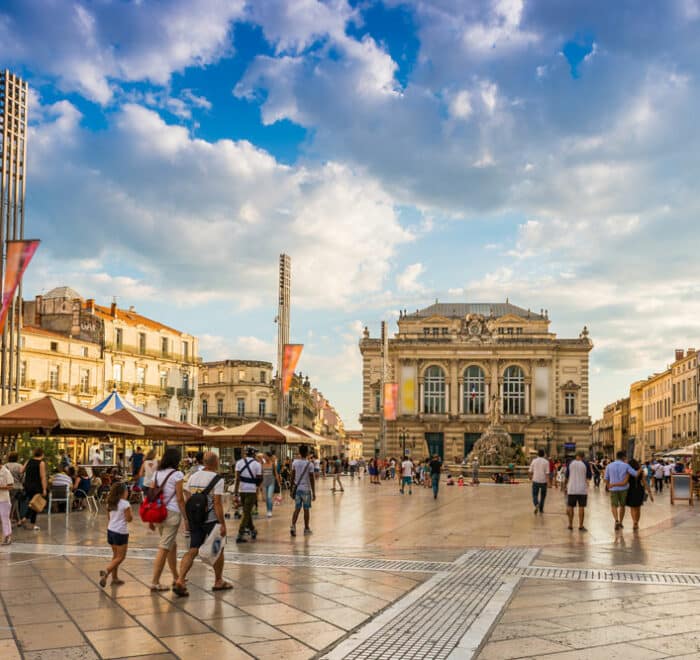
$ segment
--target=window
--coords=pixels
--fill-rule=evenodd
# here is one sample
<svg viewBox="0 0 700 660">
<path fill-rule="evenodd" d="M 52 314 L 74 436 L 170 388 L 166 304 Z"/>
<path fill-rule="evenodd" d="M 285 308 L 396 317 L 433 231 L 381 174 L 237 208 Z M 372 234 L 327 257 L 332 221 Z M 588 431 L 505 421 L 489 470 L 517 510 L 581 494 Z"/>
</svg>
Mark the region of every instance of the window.
<svg viewBox="0 0 700 660">
<path fill-rule="evenodd" d="M 205 370 L 202 375 L 202 383 L 204 384 L 208 384 L 209 380 L 209 375 L 208 371 Z"/>
<path fill-rule="evenodd" d="M 49 379 L 49 388 L 52 390 L 58 390 L 59 382 L 59 366 L 53 366 L 50 368 Z"/>
<path fill-rule="evenodd" d="M 182 353 L 184 361 L 189 359 L 189 343 L 185 341 L 182 344 Z"/>
<path fill-rule="evenodd" d="M 575 410 L 576 406 L 576 394 L 573 392 L 566 392 L 565 395 L 565 415 L 574 415 L 576 414 Z"/>
<path fill-rule="evenodd" d="M 90 385 L 90 370 L 82 370 L 80 374 L 80 393 L 88 393 Z"/>
<path fill-rule="evenodd" d="M 217 400 L 217 416 L 222 417 L 224 414 L 224 400 L 220 398 L 218 399 Z"/>
<path fill-rule="evenodd" d="M 161 370 L 160 373 L 160 387 L 163 391 L 167 388 L 168 384 L 168 371 L 166 370 Z"/>
<path fill-rule="evenodd" d="M 441 328 L 441 334 L 444 336 L 448 335 L 449 331 L 450 330 L 446 327 L 442 327 L 444 328 Z"/>
<path fill-rule="evenodd" d="M 116 349 L 118 350 L 122 350 L 123 346 L 123 330 L 120 328 L 116 328 L 115 331 L 115 341 Z"/>
<path fill-rule="evenodd" d="M 27 382 L 26 378 L 27 370 L 27 363 L 26 361 L 22 361 L 20 367 L 20 386 L 25 387 Z"/>
<path fill-rule="evenodd" d="M 80 353 L 81 357 L 87 358 L 89 353 L 88 352 L 88 347 L 80 347 Z"/>
<path fill-rule="evenodd" d="M 189 374 L 185 372 L 182 376 L 182 387 L 185 391 L 189 389 Z"/>
<path fill-rule="evenodd" d="M 161 349 L 162 357 L 167 357 L 168 355 L 168 341 L 167 337 L 162 337 L 161 340 Z"/>
<path fill-rule="evenodd" d="M 431 333 L 431 329 L 426 327 L 426 328 L 423 329 L 423 332 L 424 336 L 429 336 Z"/>
<path fill-rule="evenodd" d="M 436 337 L 439 335 L 440 328 L 432 328 L 432 335 Z"/>
<path fill-rule="evenodd" d="M 260 399 L 259 402 L 259 408 L 258 413 L 259 417 L 264 417 L 266 414 L 266 399 Z"/>
<path fill-rule="evenodd" d="M 246 373 L 245 370 L 239 370 L 238 375 L 239 382 L 240 381 L 245 381 L 246 377 Z"/>
<path fill-rule="evenodd" d="M 51 343 L 50 341 L 50 350 L 53 352 L 58 352 L 58 342 L 56 342 L 52 341 Z"/>
<path fill-rule="evenodd" d="M 180 422 L 185 423 L 187 422 L 188 412 L 187 408 L 182 408 L 180 411 Z"/>
<path fill-rule="evenodd" d="M 446 388 L 444 371 L 439 366 L 431 366 L 426 371 L 424 377 L 424 401 L 423 408 L 425 413 L 432 414 L 441 414 L 445 413 L 446 407 Z"/>
<path fill-rule="evenodd" d="M 237 401 L 237 414 L 240 418 L 245 416 L 245 399 L 243 398 L 238 398 Z"/>
<path fill-rule="evenodd" d="M 146 334 L 144 333 L 139 333 L 139 353 L 143 355 L 146 353 Z"/>
<path fill-rule="evenodd" d="M 117 383 L 121 383 L 123 374 L 123 368 L 121 364 L 113 364 L 113 380 Z"/>
<path fill-rule="evenodd" d="M 503 415 L 521 415 L 525 413 L 525 380 L 523 370 L 517 366 L 510 366 L 504 371 L 503 388 Z"/>
<path fill-rule="evenodd" d="M 142 387 L 146 386 L 145 385 L 146 372 L 145 367 L 138 366 L 136 369 L 136 382 L 138 386 Z"/>
<path fill-rule="evenodd" d="M 218 383 L 223 383 L 224 381 L 224 371 L 222 370 L 221 369 L 218 373 Z"/>
<path fill-rule="evenodd" d="M 266 372 L 264 371 L 260 371 L 260 382 L 264 384 L 265 382 L 266 384 Z"/>
<path fill-rule="evenodd" d="M 374 411 L 377 413 L 381 412 L 381 394 L 379 389 L 375 389 L 373 393 L 374 395 Z"/>
<path fill-rule="evenodd" d="M 208 416 L 208 401 L 207 399 L 203 399 L 201 403 L 201 416 L 205 418 Z"/>
<path fill-rule="evenodd" d="M 485 411 L 485 398 L 486 388 L 484 371 L 479 366 L 469 366 L 464 373 L 463 402 L 463 410 L 465 414 L 475 414 L 482 415 Z"/>
</svg>

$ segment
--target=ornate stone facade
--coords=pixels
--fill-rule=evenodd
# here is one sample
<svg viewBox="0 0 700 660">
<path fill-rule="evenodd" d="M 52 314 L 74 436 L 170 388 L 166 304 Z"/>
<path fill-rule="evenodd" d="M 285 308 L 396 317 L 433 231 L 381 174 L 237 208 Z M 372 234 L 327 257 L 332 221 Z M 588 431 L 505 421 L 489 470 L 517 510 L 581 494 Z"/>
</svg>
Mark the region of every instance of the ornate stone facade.
<svg viewBox="0 0 700 660">
<path fill-rule="evenodd" d="M 374 449 L 399 456 L 404 446 L 419 458 L 438 452 L 450 461 L 467 455 L 496 415 L 515 443 L 522 444 L 526 455 L 540 447 L 562 455 L 574 446 L 588 450 L 590 443 L 590 427 L 588 391 L 589 354 L 593 346 L 586 327 L 576 339 L 560 339 L 549 330 L 550 321 L 546 310 L 536 313 L 505 302 L 498 304 L 438 303 L 412 314 L 402 312 L 398 321 L 398 333 L 388 340 L 388 355 L 383 379 L 382 343 L 366 330 L 360 344 L 363 361 L 363 402 L 360 420 L 363 427 L 365 456 L 372 456 Z M 386 437 L 381 439 L 382 381 L 399 383 L 398 419 L 386 423 Z M 500 414 L 492 409 L 491 396 L 500 401 Z"/>
</svg>

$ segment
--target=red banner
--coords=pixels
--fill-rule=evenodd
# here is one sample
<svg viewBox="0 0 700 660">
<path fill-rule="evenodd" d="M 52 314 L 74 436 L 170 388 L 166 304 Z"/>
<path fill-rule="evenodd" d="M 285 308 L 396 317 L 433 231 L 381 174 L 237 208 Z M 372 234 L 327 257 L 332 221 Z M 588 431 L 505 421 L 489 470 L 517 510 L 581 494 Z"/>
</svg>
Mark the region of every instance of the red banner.
<svg viewBox="0 0 700 660">
<path fill-rule="evenodd" d="M 282 381 L 282 392 L 285 396 L 289 391 L 293 375 L 302 352 L 303 345 L 299 344 L 285 344 L 283 354 Z"/>
<path fill-rule="evenodd" d="M 2 302 L 2 307 L 0 311 L 0 332 L 4 327 L 9 309 L 18 286 L 24 273 L 39 245 L 40 240 L 20 240 L 16 241 L 7 241 L 7 249 L 3 291 Z"/>
<path fill-rule="evenodd" d="M 397 417 L 398 394 L 399 388 L 398 383 L 384 383 L 384 419 L 387 421 L 395 421 Z"/>
</svg>

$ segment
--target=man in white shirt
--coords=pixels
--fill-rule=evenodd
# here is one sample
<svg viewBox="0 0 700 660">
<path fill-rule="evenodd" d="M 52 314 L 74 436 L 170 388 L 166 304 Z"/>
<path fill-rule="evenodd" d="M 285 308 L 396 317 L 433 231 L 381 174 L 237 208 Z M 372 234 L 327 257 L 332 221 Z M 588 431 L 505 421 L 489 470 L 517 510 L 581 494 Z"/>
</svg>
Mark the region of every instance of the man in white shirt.
<svg viewBox="0 0 700 660">
<path fill-rule="evenodd" d="M 588 482 L 592 477 L 592 472 L 590 467 L 583 459 L 584 455 L 582 451 L 576 453 L 576 459 L 567 466 L 566 473 L 567 501 L 567 514 L 569 521 L 568 529 L 573 531 L 573 523 L 574 509 L 577 505 L 579 509 L 579 531 L 587 531 L 584 525 L 585 508 L 587 504 Z"/>
<path fill-rule="evenodd" d="M 529 468 L 529 472 L 532 483 L 532 496 L 534 507 L 534 514 L 538 513 L 542 514 L 547 491 L 548 476 L 549 470 L 549 462 L 545 457 L 544 449 L 538 449 L 538 457 L 533 460 Z"/>
<path fill-rule="evenodd" d="M 400 490 L 401 494 L 404 494 L 404 490 L 406 485 L 408 485 L 408 491 L 410 496 L 412 492 L 413 474 L 414 466 L 410 458 L 406 456 L 401 464 L 402 476 L 401 486 Z"/>
<path fill-rule="evenodd" d="M 254 541 L 258 535 L 253 522 L 253 510 L 257 503 L 257 488 L 262 482 L 262 466 L 256 458 L 256 449 L 249 446 L 246 450 L 246 456 L 236 463 L 236 480 L 233 495 L 237 497 L 240 493 L 243 512 L 236 543 L 242 543 L 247 542 L 245 535 L 247 531 Z"/>
</svg>

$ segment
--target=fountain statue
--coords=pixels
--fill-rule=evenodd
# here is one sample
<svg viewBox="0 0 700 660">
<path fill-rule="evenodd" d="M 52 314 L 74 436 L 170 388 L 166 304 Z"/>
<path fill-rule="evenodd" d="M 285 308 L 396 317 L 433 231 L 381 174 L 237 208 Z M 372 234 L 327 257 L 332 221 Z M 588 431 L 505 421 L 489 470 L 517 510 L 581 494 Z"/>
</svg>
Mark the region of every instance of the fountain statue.
<svg viewBox="0 0 700 660">
<path fill-rule="evenodd" d="M 496 394 L 492 394 L 489 408 L 490 425 L 477 441 L 467 459 L 468 465 L 476 458 L 481 466 L 518 464 L 522 461 L 522 453 L 518 447 L 514 447 L 511 437 L 502 424 L 502 416 L 500 404 L 500 397 Z"/>
</svg>

